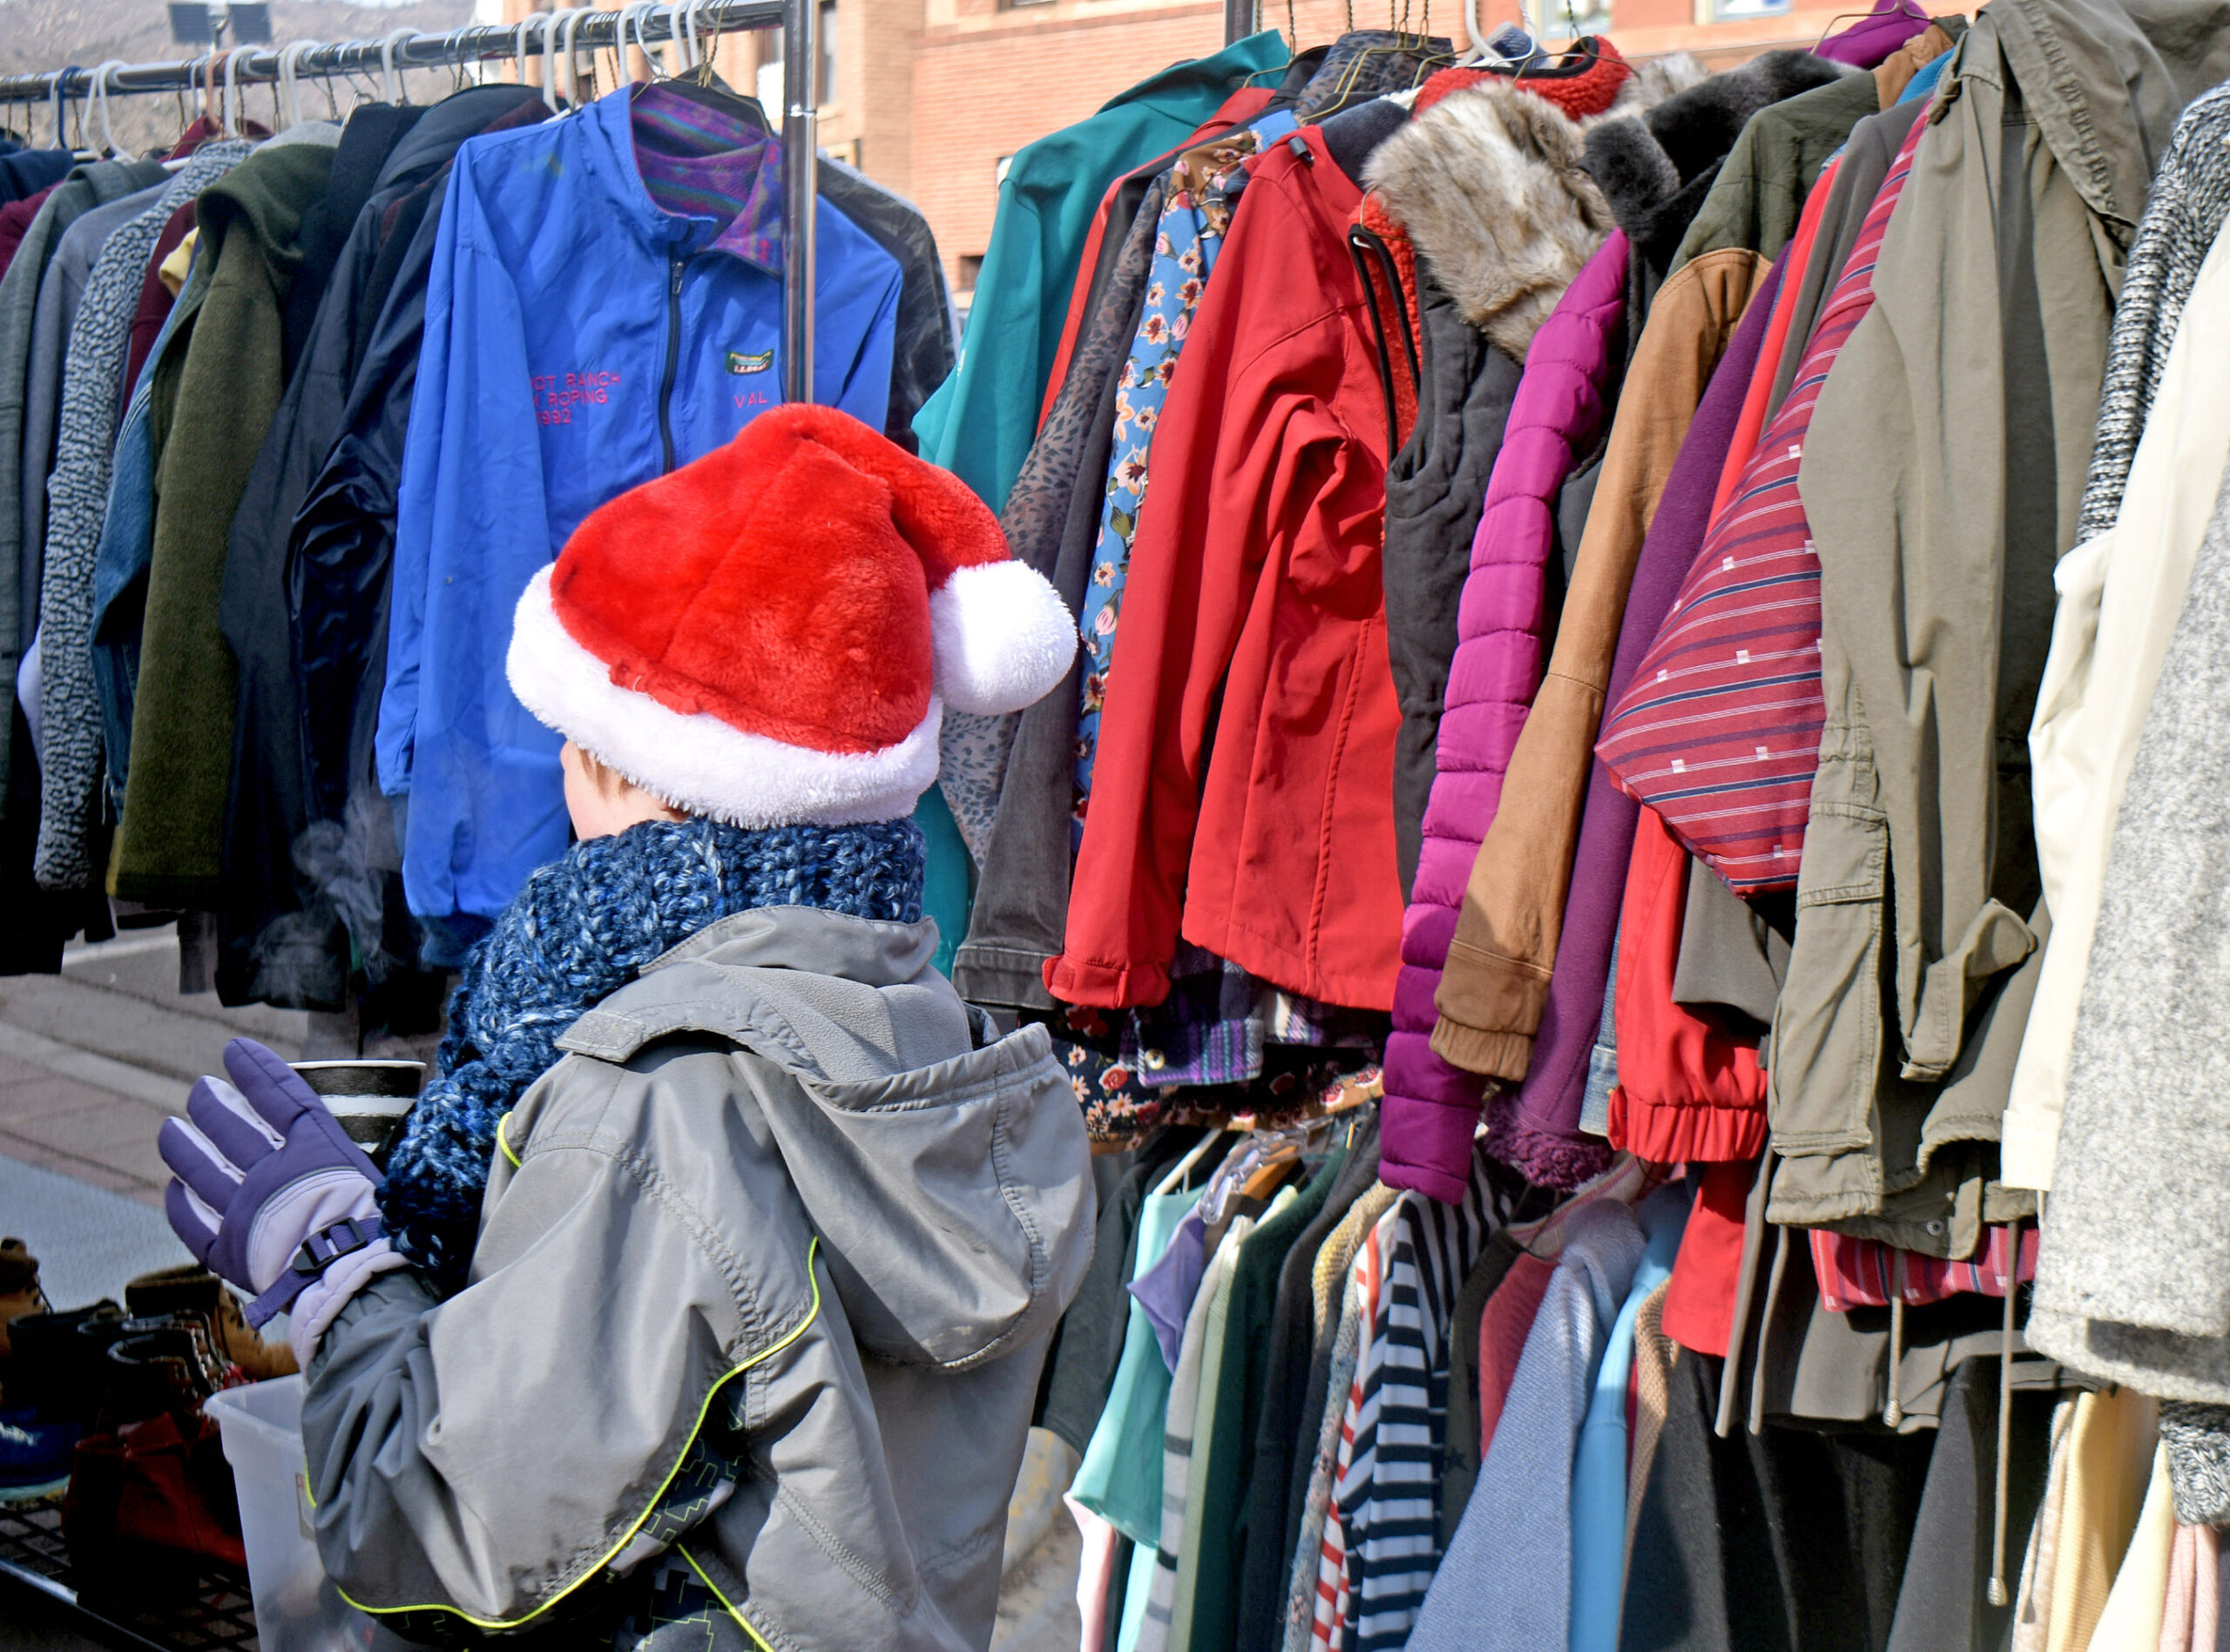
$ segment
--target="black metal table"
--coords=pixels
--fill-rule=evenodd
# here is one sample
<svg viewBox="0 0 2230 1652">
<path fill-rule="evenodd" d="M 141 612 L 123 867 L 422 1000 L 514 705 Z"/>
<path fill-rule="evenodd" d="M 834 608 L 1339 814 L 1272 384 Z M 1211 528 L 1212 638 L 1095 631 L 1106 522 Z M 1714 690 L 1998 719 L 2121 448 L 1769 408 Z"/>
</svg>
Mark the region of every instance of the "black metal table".
<svg viewBox="0 0 2230 1652">
<path fill-rule="evenodd" d="M 256 1652 L 258 1644 L 247 1577 L 243 1572 L 207 1561 L 199 1561 L 155 1590 L 128 1576 L 92 1581 L 76 1575 L 62 1535 L 60 1497 L 0 1506 L 0 1588 L 30 1591 L 64 1608 L 92 1637 L 132 1652 Z"/>
</svg>

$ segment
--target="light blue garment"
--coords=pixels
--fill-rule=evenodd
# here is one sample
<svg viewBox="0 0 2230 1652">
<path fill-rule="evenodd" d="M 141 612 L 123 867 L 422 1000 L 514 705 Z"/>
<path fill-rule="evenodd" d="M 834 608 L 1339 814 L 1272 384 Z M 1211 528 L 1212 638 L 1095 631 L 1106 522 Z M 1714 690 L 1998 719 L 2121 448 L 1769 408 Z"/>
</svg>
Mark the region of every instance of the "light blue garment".
<svg viewBox="0 0 2230 1652">
<path fill-rule="evenodd" d="M 1466 1512 L 1435 1577 L 1408 1644 L 1408 1652 L 1538 1652 L 1566 1643 L 1571 1596 L 1571 1493 L 1575 1450 L 1599 1359 L 1645 1248 L 1645 1236 L 1632 1210 L 1605 1199 L 1572 1213 L 1563 1252 L 1537 1313 Z"/>
<path fill-rule="evenodd" d="M 1628 1482 L 1627 1399 L 1638 1316 L 1644 1298 L 1669 1277 L 1692 1204 L 1691 1190 L 1684 1181 L 1660 1187 L 1636 1210 L 1647 1245 L 1606 1343 L 1579 1438 L 1572 1478 L 1570 1647 L 1572 1652 L 1616 1652 L 1623 1586 Z"/>
<path fill-rule="evenodd" d="M 1125 1343 L 1106 1405 L 1087 1446 L 1070 1494 L 1140 1547 L 1133 1573 L 1151 1573 L 1160 1535 L 1165 1437 L 1172 1373 L 1145 1309 L 1133 1298 L 1129 1300 Z M 1195 1190 L 1149 1195 L 1141 1206 L 1133 1279 L 1142 1277 L 1160 1260 L 1183 1217 L 1199 1201 Z"/>
<path fill-rule="evenodd" d="M 923 833 L 925 846 L 924 914 L 938 924 L 939 940 L 932 967 L 949 977 L 958 946 L 967 932 L 976 880 L 975 866 L 940 788 L 932 785 L 917 804 L 912 819 Z"/>
<path fill-rule="evenodd" d="M 1585 1133 L 1607 1137 L 1609 1132 L 1610 1099 L 1618 1082 L 1615 1016 L 1618 956 L 1618 944 L 1615 939 L 1598 1030 L 1591 1051 L 1578 1129 Z"/>
<path fill-rule="evenodd" d="M 125 786 L 146 579 L 152 558 L 155 459 L 152 428 L 152 389 L 155 371 L 171 343 L 182 312 L 173 306 L 145 361 L 120 428 L 112 469 L 106 510 L 95 556 L 92 621 L 92 664 L 102 719 L 112 816 L 120 806 Z"/>
<path fill-rule="evenodd" d="M 1946 51 L 1932 59 L 1917 71 L 1896 100 L 1900 104 L 1927 97 L 1931 94 L 1940 81 L 1955 51 Z"/>
<path fill-rule="evenodd" d="M 409 793 L 402 864 L 408 904 L 421 918 L 497 917 L 531 871 L 562 856 L 570 839 L 556 732 L 526 711 L 510 691 L 504 665 L 519 595 L 591 511 L 621 492 L 721 447 L 782 394 L 779 165 L 764 164 L 735 220 L 662 210 L 639 172 L 630 86 L 563 120 L 474 138 L 460 147 L 446 189 L 427 289 L 425 331 L 400 475 L 386 677 L 375 742 L 380 786 L 389 796 Z M 885 422 L 901 278 L 898 263 L 826 202 L 817 214 L 815 398 L 880 430 Z M 737 152 L 777 141 L 762 134 L 733 140 Z"/>
</svg>

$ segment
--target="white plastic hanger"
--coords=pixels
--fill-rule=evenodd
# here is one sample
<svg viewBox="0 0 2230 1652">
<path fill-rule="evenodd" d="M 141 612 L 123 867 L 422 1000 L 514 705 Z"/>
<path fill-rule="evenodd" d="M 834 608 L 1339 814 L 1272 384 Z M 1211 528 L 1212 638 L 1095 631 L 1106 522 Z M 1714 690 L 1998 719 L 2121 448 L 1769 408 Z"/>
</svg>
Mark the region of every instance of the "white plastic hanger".
<svg viewBox="0 0 2230 1652">
<path fill-rule="evenodd" d="M 229 138 L 239 138 L 240 91 L 237 78 L 238 60 L 245 47 L 236 47 L 226 53 L 223 68 L 224 78 L 220 115 L 223 134 Z"/>
<path fill-rule="evenodd" d="M 577 40 L 579 27 L 591 14 L 590 7 L 568 7 L 553 13 L 553 25 L 558 31 L 565 78 L 564 99 L 568 109 L 578 110 L 582 102 L 579 93 L 579 69 Z M 553 61 L 551 78 L 555 78 L 555 64 Z"/>
<path fill-rule="evenodd" d="M 105 151 L 113 159 L 129 161 L 138 158 L 133 153 L 119 145 L 115 139 L 111 121 L 110 98 L 112 91 L 111 78 L 115 71 L 126 66 L 124 59 L 109 59 L 94 69 L 89 88 L 89 98 L 95 105 L 98 113 Z"/>
<path fill-rule="evenodd" d="M 417 38 L 417 31 L 408 28 L 399 28 L 388 35 L 381 41 L 382 88 L 382 101 L 394 105 L 408 105 L 408 88 L 395 64 L 395 54 L 398 46 Z"/>
<path fill-rule="evenodd" d="M 280 50 L 277 66 L 277 83 L 281 123 L 288 129 L 302 124 L 300 97 L 300 63 L 304 53 L 321 49 L 321 42 L 296 39 Z"/>
<path fill-rule="evenodd" d="M 619 65 L 618 78 L 623 82 L 630 78 L 625 60 L 625 54 L 631 22 L 634 31 L 634 44 L 642 53 L 654 80 L 666 78 L 666 71 L 661 59 L 654 53 L 643 31 L 643 17 L 659 10 L 659 0 L 630 0 L 620 10 L 620 20 L 618 30 Z"/>
<path fill-rule="evenodd" d="M 1192 1170 L 1228 1132 L 1219 1128 L 1209 1132 L 1186 1153 L 1152 1190 L 1152 1196 L 1160 1196 L 1174 1190 L 1183 1183 Z"/>
</svg>

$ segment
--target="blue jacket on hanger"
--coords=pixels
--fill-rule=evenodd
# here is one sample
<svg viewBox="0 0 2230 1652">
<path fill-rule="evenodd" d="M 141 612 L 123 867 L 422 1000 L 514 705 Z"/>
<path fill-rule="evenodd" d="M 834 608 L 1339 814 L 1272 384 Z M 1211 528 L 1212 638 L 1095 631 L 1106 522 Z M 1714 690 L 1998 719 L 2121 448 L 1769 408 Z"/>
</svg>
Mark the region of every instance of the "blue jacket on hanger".
<svg viewBox="0 0 2230 1652">
<path fill-rule="evenodd" d="M 535 868 L 562 855 L 570 840 L 555 735 L 517 704 L 503 672 L 514 605 L 532 573 L 552 560 L 579 521 L 606 499 L 719 447 L 783 396 L 780 141 L 733 117 L 657 86 L 620 89 L 569 118 L 470 140 L 459 152 L 445 198 L 427 295 L 426 327 L 400 480 L 387 677 L 375 745 L 381 789 L 408 802 L 400 824 L 409 906 L 429 927 L 429 962 L 453 962 Z M 814 398 L 882 428 L 890 383 L 901 278 L 899 265 L 826 201 L 818 209 Z"/>
</svg>

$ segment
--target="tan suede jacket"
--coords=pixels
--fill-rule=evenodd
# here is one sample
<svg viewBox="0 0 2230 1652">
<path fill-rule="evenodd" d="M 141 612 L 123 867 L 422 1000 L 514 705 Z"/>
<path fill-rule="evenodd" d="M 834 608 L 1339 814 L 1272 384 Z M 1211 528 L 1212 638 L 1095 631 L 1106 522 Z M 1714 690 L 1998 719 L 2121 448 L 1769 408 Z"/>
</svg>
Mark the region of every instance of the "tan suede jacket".
<svg viewBox="0 0 2230 1652">
<path fill-rule="evenodd" d="M 1526 1075 L 1560 936 L 1595 738 L 1635 565 L 1661 491 L 1707 381 L 1769 261 L 1743 247 L 1705 253 L 1677 271 L 1657 296 L 1629 369 L 1544 680 L 1517 743 L 1503 787 L 1501 806 L 1476 858 L 1436 1001 L 1440 1014 L 1431 1048 L 1455 1065 L 1514 1082 Z"/>
</svg>

